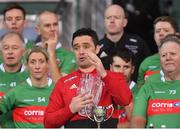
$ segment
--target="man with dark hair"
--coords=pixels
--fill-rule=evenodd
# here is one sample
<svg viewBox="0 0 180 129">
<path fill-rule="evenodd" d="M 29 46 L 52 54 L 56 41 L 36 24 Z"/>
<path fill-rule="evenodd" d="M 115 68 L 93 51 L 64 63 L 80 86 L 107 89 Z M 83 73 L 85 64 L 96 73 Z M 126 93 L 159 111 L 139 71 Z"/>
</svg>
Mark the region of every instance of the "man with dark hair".
<svg viewBox="0 0 180 129">
<path fill-rule="evenodd" d="M 18 33 L 23 36 L 23 41 L 24 39 L 23 43 L 25 44 L 26 49 L 27 49 L 31 48 L 34 44 L 34 42 L 30 40 L 26 37 L 23 35 L 23 31 L 27 23 L 26 18 L 26 14 L 25 9 L 16 3 L 11 3 L 4 9 L 3 14 L 3 24 L 5 29 L 3 30 L 2 31 L 2 35 L 8 32 L 14 32 Z M 0 57 L 0 62 L 2 62 L 1 55 Z"/>
<path fill-rule="evenodd" d="M 3 15 L 4 25 L 5 26 L 7 30 L 14 31 L 19 33 L 22 34 L 22 32 L 25 26 L 26 22 L 26 13 L 24 9 L 24 7 L 23 9 L 20 5 L 16 4 L 11 4 L 3 11 Z"/>
<path fill-rule="evenodd" d="M 57 82 L 55 87 L 50 97 L 50 101 L 45 113 L 45 117 L 44 122 L 46 128 L 57 128 L 63 126 L 71 128 L 88 128 L 97 127 L 96 123 L 87 118 L 87 114 L 81 111 L 90 107 L 98 106 L 113 107 L 117 106 L 117 104 L 124 106 L 129 104 L 132 100 L 132 96 L 125 79 L 123 75 L 124 74 L 107 71 L 103 67 L 102 63 L 96 54 L 99 52 L 98 39 L 96 32 L 88 28 L 83 28 L 78 30 L 73 34 L 72 43 L 73 48 L 79 68 L 78 70 L 62 78 Z M 117 128 L 117 110 L 115 107 L 111 118 L 105 122 L 101 122 L 101 127 L 108 128 Z M 97 79 L 99 79 L 99 83 L 91 83 L 90 82 L 88 86 L 87 83 L 82 83 L 82 77 L 88 74 L 86 81 L 90 80 L 90 77 Z M 83 88 L 86 84 L 88 89 L 84 91 L 81 87 Z M 93 89 L 94 89 L 95 94 L 92 93 Z M 95 84 L 91 87 L 89 87 L 93 84 Z"/>
<path fill-rule="evenodd" d="M 178 28 L 178 24 L 176 22 L 172 17 L 168 16 L 160 16 L 155 19 L 153 25 L 154 23 L 154 37 L 157 47 L 159 47 L 162 39 L 169 34 L 178 34 L 179 32 Z M 144 60 L 141 64 L 139 68 L 138 75 L 138 80 L 137 82 L 139 87 L 140 87 L 144 84 L 146 79 L 150 76 L 154 74 L 155 74 L 159 73 L 161 69 L 160 64 L 160 60 L 159 53 L 157 53 L 155 54 L 144 59 Z"/>
<path fill-rule="evenodd" d="M 133 80 L 132 82 L 132 78 L 131 78 L 135 68 L 135 58 L 134 54 L 128 49 L 126 48 L 122 48 L 120 49 L 114 53 L 113 54 L 110 60 L 111 64 L 110 65 L 110 70 L 114 72 L 123 73 L 125 75 L 127 83 L 128 83 L 129 87 L 132 92 L 134 97 L 135 97 L 139 89 L 137 85 Z M 118 115 L 119 120 L 118 125 L 119 128 L 124 128 L 124 127 L 128 128 L 133 106 L 133 101 L 128 105 L 123 107 L 119 105 L 118 104 L 119 117 Z"/>
<path fill-rule="evenodd" d="M 131 77 L 134 71 L 135 67 L 135 58 L 134 54 L 128 49 L 126 48 L 122 48 L 118 50 L 121 50 L 114 53 L 113 54 L 111 58 L 110 70 L 114 72 L 116 72 L 123 73 L 125 76 L 129 86 L 130 86 L 130 89 L 135 88 L 135 89 L 138 87 L 134 87 L 135 85 L 134 86 L 135 82 L 131 80 L 133 79 Z"/>
</svg>

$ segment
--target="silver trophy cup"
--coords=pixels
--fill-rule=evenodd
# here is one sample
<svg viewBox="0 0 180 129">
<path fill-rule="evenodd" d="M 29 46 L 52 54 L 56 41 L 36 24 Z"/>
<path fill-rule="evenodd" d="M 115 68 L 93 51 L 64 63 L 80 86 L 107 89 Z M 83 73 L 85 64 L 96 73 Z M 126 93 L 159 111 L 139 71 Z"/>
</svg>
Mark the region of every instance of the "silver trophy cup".
<svg viewBox="0 0 180 129">
<path fill-rule="evenodd" d="M 91 111 L 91 113 L 87 111 L 89 111 L 89 109 L 84 111 L 86 111 L 86 114 L 90 120 L 97 122 L 98 128 L 99 129 L 100 129 L 100 124 L 103 122 L 108 120 L 112 115 L 114 110 L 113 105 L 111 105 L 107 107 L 103 106 L 94 106 Z M 109 116 L 107 115 L 107 111 L 110 110 L 111 110 L 111 112 Z"/>
<path fill-rule="evenodd" d="M 86 110 L 85 108 L 83 108 L 78 112 L 79 115 L 84 116 L 86 117 L 86 115 L 87 117 L 86 112 L 91 113 L 93 107 L 97 105 L 100 99 L 102 91 L 102 81 L 100 77 L 98 76 L 94 76 L 90 74 L 83 74 L 81 78 L 80 79 L 80 85 L 77 90 L 77 94 L 81 94 L 85 93 L 90 94 L 93 96 L 93 102 L 94 106 L 92 107 L 86 106 Z"/>
<path fill-rule="evenodd" d="M 77 90 L 77 94 L 87 93 L 92 95 L 93 97 L 93 106 L 90 106 L 86 105 L 86 107 L 81 109 L 78 113 L 79 115 L 87 117 L 91 120 L 97 122 L 98 126 L 98 129 L 100 129 L 100 124 L 103 122 L 108 120 L 112 115 L 114 110 L 113 105 L 107 106 L 97 106 L 100 100 L 101 95 L 102 93 L 102 89 L 103 83 L 101 79 L 102 78 L 98 76 L 94 76 L 90 74 L 83 74 L 81 78 L 80 79 L 80 84 Z M 107 113 L 110 109 L 111 111 L 110 115 L 107 115 Z"/>
</svg>

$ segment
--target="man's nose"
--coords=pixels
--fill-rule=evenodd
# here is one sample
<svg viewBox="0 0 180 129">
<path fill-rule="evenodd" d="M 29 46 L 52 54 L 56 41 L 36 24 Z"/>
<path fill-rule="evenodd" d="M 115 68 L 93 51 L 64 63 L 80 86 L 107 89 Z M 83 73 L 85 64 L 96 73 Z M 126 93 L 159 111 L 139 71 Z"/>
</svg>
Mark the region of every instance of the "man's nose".
<svg viewBox="0 0 180 129">
<path fill-rule="evenodd" d="M 119 69 L 119 72 L 123 73 L 124 71 L 124 70 L 121 66 Z"/>
<path fill-rule="evenodd" d="M 159 37 L 164 38 L 165 35 L 163 31 L 160 31 L 159 33 Z"/>
<path fill-rule="evenodd" d="M 167 60 L 171 59 L 171 55 L 168 53 L 166 56 L 166 60 Z"/>
<path fill-rule="evenodd" d="M 79 51 L 82 55 L 84 53 L 84 49 L 85 48 L 81 47 L 80 46 Z"/>
<path fill-rule="evenodd" d="M 8 49 L 8 54 L 12 54 L 13 53 L 13 49 L 11 48 Z"/>
<path fill-rule="evenodd" d="M 50 30 L 54 32 L 56 29 L 56 27 L 52 25 L 51 25 L 50 29 L 52 29 Z"/>
<path fill-rule="evenodd" d="M 16 24 L 16 19 L 12 19 L 11 23 L 12 21 L 12 24 Z"/>
<path fill-rule="evenodd" d="M 110 22 L 113 23 L 114 23 L 115 19 L 113 16 L 110 18 Z"/>
</svg>

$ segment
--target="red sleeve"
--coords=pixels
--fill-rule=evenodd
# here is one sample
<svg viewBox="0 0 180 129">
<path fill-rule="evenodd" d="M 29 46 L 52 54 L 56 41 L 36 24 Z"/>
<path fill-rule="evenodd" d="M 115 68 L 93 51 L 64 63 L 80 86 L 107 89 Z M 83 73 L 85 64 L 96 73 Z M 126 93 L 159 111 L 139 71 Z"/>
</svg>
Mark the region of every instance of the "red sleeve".
<svg viewBox="0 0 180 129">
<path fill-rule="evenodd" d="M 44 124 L 45 128 L 55 128 L 63 126 L 73 115 L 73 114 L 70 110 L 69 105 L 67 105 L 65 106 L 62 95 L 64 87 L 63 89 L 63 81 L 61 78 L 56 84 L 56 85 L 51 94 L 50 97 L 49 103 L 46 109 L 45 113 Z"/>
<path fill-rule="evenodd" d="M 122 106 L 128 105 L 132 100 L 132 94 L 130 90 L 123 74 L 122 73 L 118 73 L 109 71 L 107 71 L 107 75 L 102 79 L 104 81 L 105 85 L 107 88 L 107 89 L 111 95 L 112 97 L 113 95 L 113 101 L 114 99 L 116 103 Z"/>
</svg>

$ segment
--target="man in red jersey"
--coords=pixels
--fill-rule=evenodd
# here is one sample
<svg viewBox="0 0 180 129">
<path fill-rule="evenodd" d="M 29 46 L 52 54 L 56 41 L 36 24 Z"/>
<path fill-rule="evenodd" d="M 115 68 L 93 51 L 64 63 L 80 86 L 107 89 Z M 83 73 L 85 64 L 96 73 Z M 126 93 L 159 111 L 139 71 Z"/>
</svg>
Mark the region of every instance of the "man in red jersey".
<svg viewBox="0 0 180 129">
<path fill-rule="evenodd" d="M 63 126 L 69 128 L 88 128 L 97 127 L 97 123 L 92 121 L 85 115 L 81 115 L 79 112 L 88 105 L 94 104 L 94 99 L 93 95 L 86 92 L 81 94 L 77 94 L 77 90 L 81 83 L 80 79 L 84 74 L 88 74 L 94 77 L 100 77 L 102 82 L 102 87 L 100 93 L 100 98 L 97 103 L 97 106 L 102 106 L 109 107 L 111 104 L 115 107 L 119 104 L 120 105 L 128 105 L 132 100 L 132 95 L 123 74 L 107 71 L 104 68 L 102 63 L 96 54 L 99 52 L 98 39 L 96 32 L 88 28 L 83 28 L 78 30 L 73 34 L 72 43 L 73 48 L 79 68 L 78 70 L 62 78 L 57 82 L 55 87 L 50 97 L 49 104 L 46 110 L 45 115 L 44 123 L 46 128 L 54 128 Z M 111 118 L 106 121 L 101 123 L 101 128 L 116 128 L 118 119 L 117 118 L 116 108 L 115 108 Z"/>
</svg>

